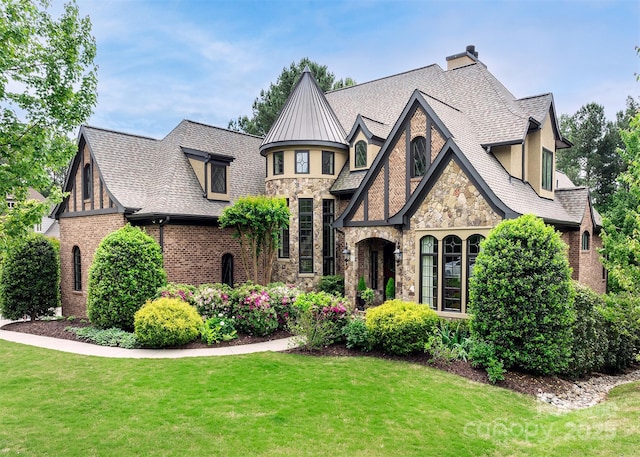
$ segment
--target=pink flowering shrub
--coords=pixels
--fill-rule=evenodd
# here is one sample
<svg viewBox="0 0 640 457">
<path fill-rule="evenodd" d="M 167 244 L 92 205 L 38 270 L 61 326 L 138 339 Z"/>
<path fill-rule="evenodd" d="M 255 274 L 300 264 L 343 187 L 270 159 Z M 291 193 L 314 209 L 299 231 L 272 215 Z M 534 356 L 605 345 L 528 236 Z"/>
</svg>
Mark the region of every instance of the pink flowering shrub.
<svg viewBox="0 0 640 457">
<path fill-rule="evenodd" d="M 201 316 L 206 320 L 222 313 L 224 317 L 231 318 L 233 315 L 233 304 L 231 300 L 232 289 L 228 285 L 219 283 L 215 284 L 203 284 L 198 287 L 194 296 L 195 306 Z"/>
<path fill-rule="evenodd" d="M 156 294 L 156 298 L 171 298 L 180 300 L 188 303 L 195 306 L 194 295 L 196 291 L 196 287 L 188 284 L 169 283 L 165 286 L 159 288 Z"/>
<path fill-rule="evenodd" d="M 296 298 L 301 292 L 298 288 L 293 285 L 287 285 L 283 283 L 272 283 L 267 286 L 267 291 L 270 297 L 270 303 L 276 312 L 278 320 L 278 329 L 286 329 L 291 320 L 295 320 L 296 314 L 296 309 L 294 305 Z"/>
<path fill-rule="evenodd" d="M 235 289 L 232 294 L 233 310 L 237 330 L 242 333 L 260 336 L 266 336 L 275 332 L 278 328 L 278 318 L 275 310 L 271 305 L 271 298 L 267 290 L 263 287 L 248 283 Z"/>
<path fill-rule="evenodd" d="M 299 343 L 309 349 L 315 349 L 332 344 L 339 341 L 343 338 L 343 328 L 348 322 L 350 305 L 346 299 L 323 292 L 304 293 L 297 296 L 294 305 L 297 315 L 296 321 L 290 326 L 292 333 L 299 337 Z"/>
</svg>

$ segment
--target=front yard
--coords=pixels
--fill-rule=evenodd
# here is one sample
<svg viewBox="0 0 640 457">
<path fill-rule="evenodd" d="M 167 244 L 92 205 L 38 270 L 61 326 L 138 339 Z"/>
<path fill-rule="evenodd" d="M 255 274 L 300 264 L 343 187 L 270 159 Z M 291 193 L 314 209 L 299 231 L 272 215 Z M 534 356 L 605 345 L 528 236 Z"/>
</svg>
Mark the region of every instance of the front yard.
<svg viewBox="0 0 640 457">
<path fill-rule="evenodd" d="M 66 354 L 0 341 L 0 455 L 63 455 L 67 456 L 152 455 L 296 456 L 473 455 L 635 455 L 640 442 L 640 383 L 615 388 L 609 401 L 587 410 L 561 414 L 527 397 L 495 387 L 474 383 L 450 374 L 422 366 L 364 357 L 317 357 L 269 353 L 235 357 L 168 360 L 103 359 Z"/>
</svg>

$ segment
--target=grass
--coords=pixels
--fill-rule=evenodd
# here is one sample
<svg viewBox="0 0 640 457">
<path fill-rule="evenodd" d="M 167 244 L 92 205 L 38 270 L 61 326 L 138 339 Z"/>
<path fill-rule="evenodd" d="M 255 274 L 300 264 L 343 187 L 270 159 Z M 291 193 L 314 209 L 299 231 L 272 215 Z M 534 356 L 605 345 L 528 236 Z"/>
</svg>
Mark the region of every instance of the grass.
<svg viewBox="0 0 640 457">
<path fill-rule="evenodd" d="M 243 356 L 157 360 L 111 359 L 73 355 L 0 341 L 0 456 L 27 455 L 47 456 L 195 455 L 228 456 L 404 456 L 635 455 L 640 444 L 640 383 L 616 388 L 608 402 L 585 411 L 563 414 L 539 406 L 533 399 L 494 387 L 477 384 L 444 372 L 405 363 L 366 358 L 327 358 L 267 353 Z"/>
</svg>

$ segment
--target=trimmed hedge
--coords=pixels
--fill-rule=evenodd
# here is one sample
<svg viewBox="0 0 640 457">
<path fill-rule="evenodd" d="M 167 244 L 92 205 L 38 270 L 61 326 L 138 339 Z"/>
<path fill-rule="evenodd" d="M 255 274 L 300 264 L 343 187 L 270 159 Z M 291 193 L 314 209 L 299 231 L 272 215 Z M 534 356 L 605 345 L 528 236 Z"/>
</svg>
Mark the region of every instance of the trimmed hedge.
<svg viewBox="0 0 640 457">
<path fill-rule="evenodd" d="M 58 251 L 48 238 L 40 234 L 33 234 L 22 240 L 18 241 L 8 252 L 0 269 L 0 314 L 7 318 L 16 320 L 28 316 L 32 321 L 42 316 L 49 316 L 55 314 L 55 308 L 60 306 L 59 286 L 60 282 L 59 257 Z"/>
<path fill-rule="evenodd" d="M 373 346 L 382 350 L 387 353 L 399 355 L 405 355 L 424 351 L 425 346 L 437 325 L 439 321 L 437 314 L 426 306 L 397 299 L 388 301 L 381 305 L 367 310 L 366 315 L 366 324 Z"/>
<path fill-rule="evenodd" d="M 203 322 L 195 308 L 184 301 L 174 298 L 161 298 L 147 303 L 135 313 L 134 322 L 135 336 L 141 345 L 157 348 L 182 345 L 193 341 L 199 337 Z"/>
<path fill-rule="evenodd" d="M 555 230 L 533 215 L 526 215 L 513 220 L 505 220 L 493 229 L 483 243 L 474 268 L 474 273 L 470 280 L 470 296 L 469 313 L 473 315 L 471 329 L 474 340 L 487 342 L 495 348 L 496 359 L 503 361 L 505 368 L 517 368 L 545 375 L 563 373 L 567 368 L 570 355 L 572 324 L 574 320 L 573 301 L 573 289 L 571 285 L 571 271 L 566 253 L 567 247 Z"/>
<path fill-rule="evenodd" d="M 163 260 L 160 246 L 155 240 L 140 229 L 127 224 L 126 226 L 106 236 L 100 243 L 89 271 L 87 309 L 88 317 L 94 326 L 104 329 L 114 327 L 129 331 L 133 329 L 135 312 L 141 308 L 147 300 L 154 298 L 159 288 L 166 285 L 166 274 L 163 268 Z"/>
</svg>

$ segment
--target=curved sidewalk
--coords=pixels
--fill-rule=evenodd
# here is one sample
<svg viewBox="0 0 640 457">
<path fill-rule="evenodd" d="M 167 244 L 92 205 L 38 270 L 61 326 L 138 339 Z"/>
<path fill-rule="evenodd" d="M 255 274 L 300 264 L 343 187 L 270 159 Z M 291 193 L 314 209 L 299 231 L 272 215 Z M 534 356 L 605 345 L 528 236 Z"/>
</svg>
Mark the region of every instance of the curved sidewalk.
<svg viewBox="0 0 640 457">
<path fill-rule="evenodd" d="M 251 344 L 213 348 L 189 349 L 126 349 L 115 347 L 100 346 L 93 344 L 10 331 L 2 330 L 3 325 L 13 322 L 8 320 L 0 320 L 0 339 L 12 342 L 65 352 L 92 356 L 118 358 L 155 358 L 153 359 L 215 356 L 236 355 L 272 351 L 277 352 L 286 350 L 294 347 L 293 337 Z"/>
</svg>

